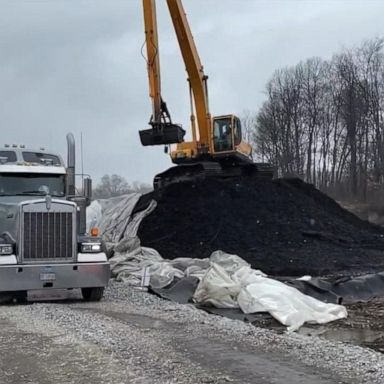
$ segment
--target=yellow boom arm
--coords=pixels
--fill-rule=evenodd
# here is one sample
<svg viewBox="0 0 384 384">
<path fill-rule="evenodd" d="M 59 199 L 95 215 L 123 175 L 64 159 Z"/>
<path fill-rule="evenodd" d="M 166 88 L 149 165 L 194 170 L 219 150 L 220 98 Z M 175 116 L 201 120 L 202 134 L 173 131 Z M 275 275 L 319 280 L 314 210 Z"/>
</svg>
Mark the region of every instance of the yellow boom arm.
<svg viewBox="0 0 384 384">
<path fill-rule="evenodd" d="M 152 117 L 154 121 L 160 121 L 161 115 L 161 91 L 160 70 L 159 49 L 157 24 L 155 0 L 143 0 L 144 21 L 147 56 L 147 65 L 149 84 L 149 94 L 152 101 Z"/>
<path fill-rule="evenodd" d="M 185 132 L 180 125 L 172 123 L 171 117 L 166 105 L 161 96 L 160 66 L 157 24 L 155 0 L 143 0 L 144 21 L 147 56 L 147 67 L 149 83 L 149 92 L 152 103 L 152 115 L 149 123 L 153 128 L 139 131 L 141 142 L 144 145 L 156 145 L 178 143 L 182 143 Z"/>
<path fill-rule="evenodd" d="M 167 0 L 169 10 L 174 27 L 189 79 L 190 85 L 192 91 L 196 114 L 199 134 L 199 142 L 202 147 L 209 147 L 211 127 L 211 117 L 209 111 L 207 85 L 207 77 L 204 72 L 193 37 L 192 33 L 189 26 L 184 9 L 180 0 Z"/>
</svg>

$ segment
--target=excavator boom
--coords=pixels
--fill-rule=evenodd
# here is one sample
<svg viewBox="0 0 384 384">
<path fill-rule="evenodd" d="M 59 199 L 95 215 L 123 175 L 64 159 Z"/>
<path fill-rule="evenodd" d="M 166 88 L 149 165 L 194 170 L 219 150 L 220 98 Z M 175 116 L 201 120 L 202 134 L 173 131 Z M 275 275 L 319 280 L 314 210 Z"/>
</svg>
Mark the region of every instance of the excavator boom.
<svg viewBox="0 0 384 384">
<path fill-rule="evenodd" d="M 149 85 L 149 94 L 152 101 L 152 118 L 156 121 L 160 121 L 161 115 L 161 86 L 160 71 L 159 48 L 155 0 L 143 0 L 144 21 L 147 56 L 147 66 Z"/>
</svg>

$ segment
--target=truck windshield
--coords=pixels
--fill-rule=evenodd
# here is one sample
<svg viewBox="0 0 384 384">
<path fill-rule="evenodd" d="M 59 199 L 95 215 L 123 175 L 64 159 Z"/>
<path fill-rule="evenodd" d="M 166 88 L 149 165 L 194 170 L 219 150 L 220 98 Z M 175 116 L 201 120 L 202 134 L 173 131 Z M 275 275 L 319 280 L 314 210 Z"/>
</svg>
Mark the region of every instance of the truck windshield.
<svg viewBox="0 0 384 384">
<path fill-rule="evenodd" d="M 20 195 L 43 196 L 48 194 L 52 196 L 59 197 L 65 196 L 65 175 L 57 174 L 44 174 L 20 173 L 14 174 L 8 173 L 0 174 L 0 196 L 11 196 Z"/>
</svg>

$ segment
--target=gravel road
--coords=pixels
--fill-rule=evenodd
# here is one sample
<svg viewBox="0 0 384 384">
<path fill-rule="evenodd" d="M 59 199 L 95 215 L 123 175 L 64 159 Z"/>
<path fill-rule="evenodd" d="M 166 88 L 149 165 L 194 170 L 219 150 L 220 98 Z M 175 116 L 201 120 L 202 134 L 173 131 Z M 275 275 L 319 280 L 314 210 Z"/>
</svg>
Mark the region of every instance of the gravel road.
<svg viewBox="0 0 384 384">
<path fill-rule="evenodd" d="M 241 322 L 209 315 L 189 305 L 181 305 L 167 302 L 147 293 L 134 290 L 120 283 L 111 282 L 103 301 L 96 303 L 84 303 L 75 292 L 68 301 L 36 302 L 25 305 L 2 305 L 0 311 L 0 381 L 5 384 L 36 383 L 41 384 L 60 383 L 136 383 L 161 384 L 182 383 L 277 383 L 294 384 L 347 383 L 384 383 L 384 356 L 369 349 L 297 334 L 279 334 L 271 330 L 258 328 Z"/>
</svg>

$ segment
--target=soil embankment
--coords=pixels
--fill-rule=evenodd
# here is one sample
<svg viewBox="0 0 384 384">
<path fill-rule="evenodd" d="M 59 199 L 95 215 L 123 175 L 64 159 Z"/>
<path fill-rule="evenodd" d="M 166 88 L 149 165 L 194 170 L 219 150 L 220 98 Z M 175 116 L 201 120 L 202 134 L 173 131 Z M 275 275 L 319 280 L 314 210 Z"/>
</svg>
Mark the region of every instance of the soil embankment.
<svg viewBox="0 0 384 384">
<path fill-rule="evenodd" d="M 248 261 L 252 266 L 272 275 L 300 275 L 304 274 L 323 275 L 384 270 L 384 229 L 360 219 L 344 209 L 333 200 L 312 186 L 296 179 L 259 180 L 239 178 L 224 180 L 211 179 L 194 183 L 177 183 L 169 186 L 156 198 L 158 205 L 154 212 L 142 221 L 138 234 L 143 245 L 156 248 L 164 258 L 188 257 L 199 258 L 209 257 L 212 251 L 219 249 L 236 254 Z M 142 201 L 148 200 L 148 196 L 144 195 Z"/>
</svg>

